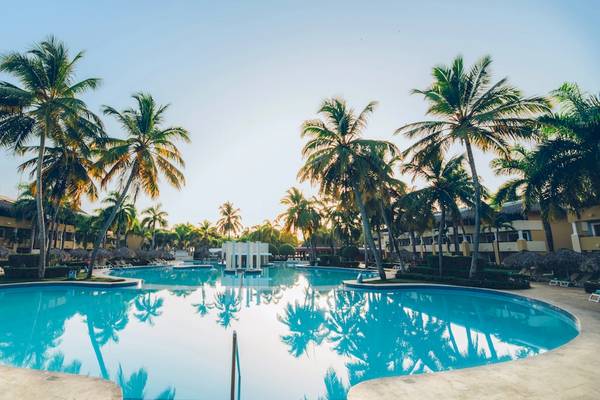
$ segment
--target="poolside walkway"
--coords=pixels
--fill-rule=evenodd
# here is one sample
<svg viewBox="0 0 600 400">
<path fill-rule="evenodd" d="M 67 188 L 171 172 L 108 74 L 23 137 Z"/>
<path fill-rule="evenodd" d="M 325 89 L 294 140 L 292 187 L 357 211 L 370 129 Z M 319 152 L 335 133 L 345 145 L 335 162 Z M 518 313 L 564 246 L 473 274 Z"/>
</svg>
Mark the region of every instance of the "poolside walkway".
<svg viewBox="0 0 600 400">
<path fill-rule="evenodd" d="M 116 400 L 123 399 L 120 387 L 113 382 L 101 379 L 84 376 L 50 372 L 19 368 L 0 366 L 0 399 L 5 400 Z"/>
<path fill-rule="evenodd" d="M 548 302 L 569 311 L 578 318 L 581 325 L 581 333 L 572 341 L 561 347 L 538 356 L 515 361 L 440 373 L 378 379 L 363 382 L 351 388 L 348 400 L 386 400 L 409 399 L 429 400 L 508 399 L 544 399 L 600 399 L 600 304 L 587 302 L 588 295 L 581 289 L 572 289 L 552 287 L 542 284 L 532 284 L 532 289 L 514 293 Z"/>
</svg>

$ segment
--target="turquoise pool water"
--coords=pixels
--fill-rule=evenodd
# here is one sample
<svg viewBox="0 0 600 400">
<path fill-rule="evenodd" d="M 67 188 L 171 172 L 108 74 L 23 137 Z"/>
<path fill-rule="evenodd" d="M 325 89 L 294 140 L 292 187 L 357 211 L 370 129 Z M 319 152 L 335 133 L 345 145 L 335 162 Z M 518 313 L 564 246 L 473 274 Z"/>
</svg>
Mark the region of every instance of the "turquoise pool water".
<svg viewBox="0 0 600 400">
<path fill-rule="evenodd" d="M 475 366 L 536 355 L 566 343 L 578 334 L 576 325 L 565 313 L 543 304 L 516 297 L 479 291 L 427 288 L 409 289 L 393 293 L 343 290 L 340 285 L 342 280 L 356 278 L 355 272 L 274 267 L 265 270 L 262 276 L 244 278 L 223 275 L 223 270 L 177 270 L 170 268 L 140 269 L 114 271 L 115 275 L 145 279 L 144 288 L 106 290 L 76 287 L 0 289 L 0 364 L 98 376 L 118 382 L 128 399 L 227 399 L 229 394 L 232 331 L 238 332 L 242 380 L 241 400 L 343 400 L 350 386 L 371 378 L 432 372 Z"/>
</svg>

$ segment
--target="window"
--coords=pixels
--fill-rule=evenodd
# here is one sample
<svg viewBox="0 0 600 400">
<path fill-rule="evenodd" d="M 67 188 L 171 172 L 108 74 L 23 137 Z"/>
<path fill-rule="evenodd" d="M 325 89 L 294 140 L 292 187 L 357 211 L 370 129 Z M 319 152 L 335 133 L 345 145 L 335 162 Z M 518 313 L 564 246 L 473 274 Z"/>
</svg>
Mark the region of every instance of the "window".
<svg viewBox="0 0 600 400">
<path fill-rule="evenodd" d="M 399 241 L 399 245 L 402 246 L 409 246 L 410 244 L 410 239 L 400 239 Z"/>
<path fill-rule="evenodd" d="M 482 233 L 480 237 L 480 242 L 483 243 L 490 243 L 494 242 L 495 238 L 495 237 L 494 233 L 486 232 L 484 233 Z"/>
<path fill-rule="evenodd" d="M 591 231 L 594 237 L 595 236 L 600 236 L 600 221 L 590 222 Z"/>
</svg>

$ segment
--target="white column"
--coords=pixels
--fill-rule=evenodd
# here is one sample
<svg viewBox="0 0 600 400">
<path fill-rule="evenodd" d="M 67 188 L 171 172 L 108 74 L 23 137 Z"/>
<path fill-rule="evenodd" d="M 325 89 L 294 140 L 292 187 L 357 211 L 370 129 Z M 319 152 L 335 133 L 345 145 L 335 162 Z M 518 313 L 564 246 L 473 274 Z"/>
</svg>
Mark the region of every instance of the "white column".
<svg viewBox="0 0 600 400">
<path fill-rule="evenodd" d="M 571 238 L 573 249 L 576 252 L 582 253 L 580 252 L 582 251 L 581 246 L 580 239 L 578 233 L 577 225 L 575 221 L 573 221 L 572 224 L 572 231 Z"/>
</svg>

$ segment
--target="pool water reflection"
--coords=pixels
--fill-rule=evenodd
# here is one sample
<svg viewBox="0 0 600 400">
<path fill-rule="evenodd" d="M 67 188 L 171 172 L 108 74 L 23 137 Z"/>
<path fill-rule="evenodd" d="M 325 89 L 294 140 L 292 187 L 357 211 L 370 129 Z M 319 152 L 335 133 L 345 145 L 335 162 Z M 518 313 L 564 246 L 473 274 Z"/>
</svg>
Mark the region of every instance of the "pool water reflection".
<svg viewBox="0 0 600 400">
<path fill-rule="evenodd" d="M 56 287 L 0 290 L 0 362 L 9 365 L 105 377 L 120 384 L 127 399 L 226 399 L 228 394 L 232 331 L 238 331 L 242 376 L 242 399 L 344 399 L 350 386 L 371 378 L 441 371 L 510 360 L 541 353 L 565 343 L 578 334 L 574 322 L 560 311 L 515 297 L 469 291 L 424 288 L 391 293 L 342 290 L 341 280 L 355 278 L 355 272 L 298 269 L 274 267 L 255 277 L 224 276 L 222 270 L 175 270 L 171 268 L 116 271 L 118 275 L 142 278 L 146 281 L 143 289 L 101 289 Z"/>
</svg>

